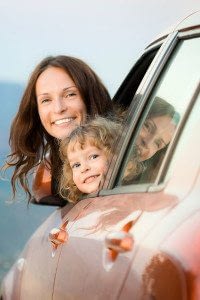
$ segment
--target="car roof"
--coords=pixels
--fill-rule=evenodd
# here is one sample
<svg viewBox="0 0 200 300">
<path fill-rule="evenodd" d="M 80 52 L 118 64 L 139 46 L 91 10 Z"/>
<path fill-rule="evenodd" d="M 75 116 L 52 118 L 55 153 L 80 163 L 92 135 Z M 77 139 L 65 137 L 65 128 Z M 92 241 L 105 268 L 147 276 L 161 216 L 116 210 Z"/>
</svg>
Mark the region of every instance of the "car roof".
<svg viewBox="0 0 200 300">
<path fill-rule="evenodd" d="M 171 26 L 166 29 L 166 30 L 162 32 L 154 38 L 152 42 L 149 44 L 147 48 L 152 45 L 165 38 L 171 33 L 176 31 L 180 31 L 181 32 L 191 30 L 196 28 L 200 28 L 200 10 L 197 11 L 192 13 L 188 15 Z"/>
</svg>

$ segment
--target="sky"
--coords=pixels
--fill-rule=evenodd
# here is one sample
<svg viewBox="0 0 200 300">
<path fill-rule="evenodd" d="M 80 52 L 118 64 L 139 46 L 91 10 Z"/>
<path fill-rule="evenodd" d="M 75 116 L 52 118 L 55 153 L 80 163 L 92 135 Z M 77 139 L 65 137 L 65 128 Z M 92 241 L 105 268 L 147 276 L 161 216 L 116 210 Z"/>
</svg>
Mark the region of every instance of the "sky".
<svg viewBox="0 0 200 300">
<path fill-rule="evenodd" d="M 32 1 L 22 0 L 0 0 L 0 36 L 1 46 L 0 50 L 1 54 L 0 59 L 0 81 L 12 81 L 24 84 L 37 63 L 46 56 L 51 55 L 64 54 L 79 57 L 88 63 L 96 72 L 100 76 L 113 96 L 122 81 L 134 63 L 139 57 L 143 50 L 157 35 L 168 27 L 192 12 L 200 9 L 200 5 L 197 0 L 106 0 L 36 0 Z"/>
</svg>

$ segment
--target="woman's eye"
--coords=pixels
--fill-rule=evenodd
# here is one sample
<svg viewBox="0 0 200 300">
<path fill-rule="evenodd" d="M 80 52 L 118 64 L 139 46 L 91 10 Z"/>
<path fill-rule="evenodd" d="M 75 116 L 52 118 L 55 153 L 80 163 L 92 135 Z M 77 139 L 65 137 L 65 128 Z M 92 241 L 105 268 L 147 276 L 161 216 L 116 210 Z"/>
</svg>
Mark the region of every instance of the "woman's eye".
<svg viewBox="0 0 200 300">
<path fill-rule="evenodd" d="M 73 168 L 71 169 L 78 168 L 80 165 L 80 163 L 74 163 L 71 167 Z"/>
<path fill-rule="evenodd" d="M 76 96 L 76 93 L 75 92 L 71 92 L 66 94 L 63 96 L 66 98 L 68 98 Z"/>
<path fill-rule="evenodd" d="M 151 127 L 148 121 L 145 121 L 143 125 L 146 130 L 150 131 Z"/>
<path fill-rule="evenodd" d="M 158 140 L 154 142 L 156 143 L 155 144 L 158 150 L 161 149 L 162 146 L 162 142 L 159 140 Z"/>
<path fill-rule="evenodd" d="M 46 103 L 50 101 L 50 99 L 48 98 L 44 98 L 46 99 L 43 99 L 42 98 L 41 103 Z"/>
<path fill-rule="evenodd" d="M 147 147 L 147 144 L 145 140 L 143 139 L 141 139 L 141 146 L 145 148 Z"/>
</svg>

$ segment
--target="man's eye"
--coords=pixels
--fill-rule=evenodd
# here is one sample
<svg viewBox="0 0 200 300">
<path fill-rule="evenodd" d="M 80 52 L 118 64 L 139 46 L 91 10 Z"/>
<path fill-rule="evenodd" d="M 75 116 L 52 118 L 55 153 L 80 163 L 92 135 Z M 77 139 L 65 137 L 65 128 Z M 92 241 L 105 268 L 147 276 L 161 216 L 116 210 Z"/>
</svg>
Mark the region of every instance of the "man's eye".
<svg viewBox="0 0 200 300">
<path fill-rule="evenodd" d="M 74 168 L 78 168 L 80 165 L 80 163 L 74 163 L 72 166 L 72 170 Z"/>
</svg>

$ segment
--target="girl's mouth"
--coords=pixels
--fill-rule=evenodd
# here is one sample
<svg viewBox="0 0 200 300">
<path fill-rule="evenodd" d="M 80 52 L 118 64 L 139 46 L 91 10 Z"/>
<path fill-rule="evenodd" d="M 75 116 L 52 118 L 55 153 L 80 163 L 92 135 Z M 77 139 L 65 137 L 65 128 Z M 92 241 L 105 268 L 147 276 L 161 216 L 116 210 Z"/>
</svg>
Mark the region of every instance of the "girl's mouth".
<svg viewBox="0 0 200 300">
<path fill-rule="evenodd" d="M 87 177 L 84 181 L 84 183 L 90 183 L 94 181 L 94 180 L 100 176 L 100 174 L 96 175 L 94 175 Z"/>
</svg>

